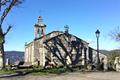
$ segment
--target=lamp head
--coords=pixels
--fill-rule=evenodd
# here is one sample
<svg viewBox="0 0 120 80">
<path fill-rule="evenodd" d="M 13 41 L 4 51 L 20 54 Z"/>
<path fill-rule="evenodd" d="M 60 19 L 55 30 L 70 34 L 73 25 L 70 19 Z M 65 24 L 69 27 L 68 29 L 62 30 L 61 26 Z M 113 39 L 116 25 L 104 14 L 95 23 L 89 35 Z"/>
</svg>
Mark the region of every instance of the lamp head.
<svg viewBox="0 0 120 80">
<path fill-rule="evenodd" d="M 99 37 L 100 33 L 101 32 L 97 29 L 96 33 L 95 31 L 96 37 Z"/>
</svg>

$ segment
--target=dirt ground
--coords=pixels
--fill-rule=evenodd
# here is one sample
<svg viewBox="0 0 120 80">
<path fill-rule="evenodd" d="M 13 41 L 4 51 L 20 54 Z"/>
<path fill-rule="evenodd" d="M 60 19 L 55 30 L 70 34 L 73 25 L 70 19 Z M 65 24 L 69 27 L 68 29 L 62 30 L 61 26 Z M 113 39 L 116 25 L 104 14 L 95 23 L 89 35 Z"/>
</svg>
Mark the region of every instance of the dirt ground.
<svg viewBox="0 0 120 80">
<path fill-rule="evenodd" d="M 32 75 L 20 76 L 15 77 L 1 78 L 0 80 L 120 80 L 120 73 L 118 72 L 75 72 L 71 73 L 67 73 L 59 75 L 48 75 L 44 76 L 46 75 L 42 76 L 36 76 Z"/>
</svg>

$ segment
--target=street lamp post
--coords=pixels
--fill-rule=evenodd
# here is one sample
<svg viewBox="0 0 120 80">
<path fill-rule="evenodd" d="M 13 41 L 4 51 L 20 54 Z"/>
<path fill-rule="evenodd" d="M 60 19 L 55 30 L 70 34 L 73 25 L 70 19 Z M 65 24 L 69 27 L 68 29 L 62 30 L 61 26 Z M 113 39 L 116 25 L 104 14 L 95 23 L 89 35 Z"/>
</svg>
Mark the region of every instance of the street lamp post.
<svg viewBox="0 0 120 80">
<path fill-rule="evenodd" d="M 99 54 L 99 41 L 100 31 L 98 30 L 94 33 L 96 34 L 97 42 L 97 63 L 99 66 L 100 61 Z"/>
</svg>

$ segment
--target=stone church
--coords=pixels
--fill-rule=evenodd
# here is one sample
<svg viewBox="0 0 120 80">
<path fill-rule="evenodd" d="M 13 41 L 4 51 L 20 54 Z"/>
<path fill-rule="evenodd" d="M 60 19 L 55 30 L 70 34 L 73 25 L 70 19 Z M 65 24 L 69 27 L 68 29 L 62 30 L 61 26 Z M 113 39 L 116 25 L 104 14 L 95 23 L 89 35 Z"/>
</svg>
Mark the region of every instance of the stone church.
<svg viewBox="0 0 120 80">
<path fill-rule="evenodd" d="M 65 26 L 65 30 L 63 31 L 53 31 L 47 34 L 45 32 L 46 26 L 47 28 L 46 24 L 44 24 L 41 16 L 38 17 L 38 22 L 34 25 L 35 35 L 35 39 L 31 42 L 27 44 L 26 42 L 25 47 L 25 62 L 29 62 L 33 64 L 34 65 L 36 65 L 45 66 L 46 64 L 47 63 L 45 62 L 54 64 L 55 66 L 59 66 L 67 64 L 68 65 L 83 65 L 91 63 L 94 63 L 97 56 L 97 54 L 96 50 L 90 47 L 89 48 L 89 43 L 77 37 L 76 36 L 69 33 L 69 27 L 67 26 Z M 99 52 L 100 59 L 103 58 L 107 57 Z"/>
</svg>

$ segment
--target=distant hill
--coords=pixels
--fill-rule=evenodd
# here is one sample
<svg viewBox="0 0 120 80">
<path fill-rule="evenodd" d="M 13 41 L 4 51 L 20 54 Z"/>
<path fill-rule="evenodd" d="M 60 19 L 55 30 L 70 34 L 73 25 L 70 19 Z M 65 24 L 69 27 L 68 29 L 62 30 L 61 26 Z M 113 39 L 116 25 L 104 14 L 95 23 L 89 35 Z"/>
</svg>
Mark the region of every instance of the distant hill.
<svg viewBox="0 0 120 80">
<path fill-rule="evenodd" d="M 106 50 L 100 50 L 100 53 L 107 54 L 109 54 L 110 51 Z"/>
<path fill-rule="evenodd" d="M 117 49 L 109 51 L 105 50 L 100 50 L 100 52 L 106 55 L 109 55 L 113 53 L 120 55 L 120 49 Z"/>
<path fill-rule="evenodd" d="M 120 49 L 114 49 L 116 50 L 111 50 L 111 52 L 119 53 L 120 55 Z"/>
<path fill-rule="evenodd" d="M 20 51 L 5 51 L 5 59 L 9 59 L 10 64 L 12 64 L 16 61 L 23 61 L 24 59 L 24 52 Z"/>
</svg>

